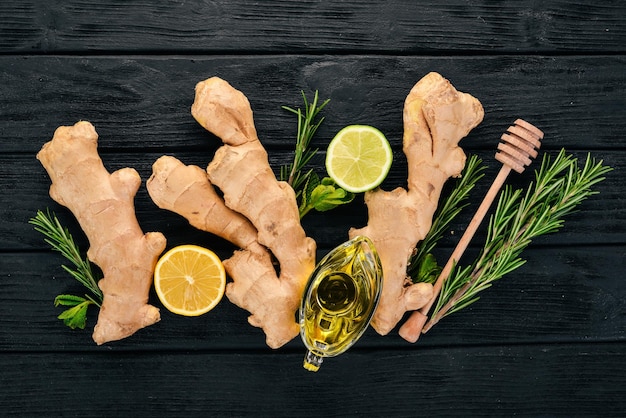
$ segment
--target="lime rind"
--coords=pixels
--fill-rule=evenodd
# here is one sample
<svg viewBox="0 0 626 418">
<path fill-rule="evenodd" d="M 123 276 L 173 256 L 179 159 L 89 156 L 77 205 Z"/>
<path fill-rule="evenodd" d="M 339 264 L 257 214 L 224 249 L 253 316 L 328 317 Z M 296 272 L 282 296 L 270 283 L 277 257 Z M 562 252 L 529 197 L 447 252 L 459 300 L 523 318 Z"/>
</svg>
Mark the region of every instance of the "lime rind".
<svg viewBox="0 0 626 418">
<path fill-rule="evenodd" d="M 326 160 L 326 168 L 329 176 L 334 180 L 337 185 L 350 192 L 359 193 L 374 189 L 380 185 L 386 177 L 391 167 L 393 156 L 390 144 L 381 131 L 374 127 L 367 125 L 350 125 L 339 131 L 328 146 Z M 363 149 L 363 136 L 368 136 L 376 138 L 375 144 L 371 143 L 369 147 Z M 375 176 L 364 174 L 360 169 L 367 168 L 373 171 L 373 166 L 379 173 Z M 368 166 L 367 157 L 374 155 L 374 163 Z M 354 144 L 354 138 L 359 138 L 358 142 Z M 378 148 L 371 148 L 372 144 Z M 362 181 L 358 180 L 369 177 Z"/>
</svg>

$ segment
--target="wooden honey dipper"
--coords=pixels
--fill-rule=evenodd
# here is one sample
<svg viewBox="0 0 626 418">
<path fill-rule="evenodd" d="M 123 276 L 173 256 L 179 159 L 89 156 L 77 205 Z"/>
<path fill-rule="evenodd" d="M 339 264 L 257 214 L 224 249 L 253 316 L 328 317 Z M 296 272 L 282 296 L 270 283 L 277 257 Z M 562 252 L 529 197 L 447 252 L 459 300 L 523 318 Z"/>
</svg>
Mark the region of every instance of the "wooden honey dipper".
<svg viewBox="0 0 626 418">
<path fill-rule="evenodd" d="M 498 145 L 495 157 L 503 165 L 456 247 L 448 261 L 442 270 L 434 286 L 433 296 L 429 302 L 419 310 L 415 311 L 400 328 L 399 333 L 401 337 L 410 342 L 416 342 L 422 332 L 428 318 L 427 314 L 438 297 L 444 282 L 450 274 L 453 267 L 459 260 L 464 252 L 509 174 L 513 170 L 521 174 L 537 155 L 544 135 L 542 131 L 531 124 L 521 119 L 517 119 L 501 137 L 502 141 Z"/>
</svg>

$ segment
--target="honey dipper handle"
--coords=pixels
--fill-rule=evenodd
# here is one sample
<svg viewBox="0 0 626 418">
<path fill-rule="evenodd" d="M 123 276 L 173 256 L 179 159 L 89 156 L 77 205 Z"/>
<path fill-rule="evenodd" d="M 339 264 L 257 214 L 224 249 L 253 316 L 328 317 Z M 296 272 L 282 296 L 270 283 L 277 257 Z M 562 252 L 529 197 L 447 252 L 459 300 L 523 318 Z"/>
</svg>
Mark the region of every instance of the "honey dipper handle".
<svg viewBox="0 0 626 418">
<path fill-rule="evenodd" d="M 431 308 L 433 303 L 440 291 L 444 281 L 450 273 L 453 267 L 459 260 L 466 249 L 492 204 L 500 189 L 503 185 L 511 171 L 511 167 L 504 165 L 501 168 L 497 176 L 466 229 L 445 266 L 434 285 L 434 296 L 430 303 L 421 309 L 422 313 L 427 313 Z"/>
<path fill-rule="evenodd" d="M 511 171 L 511 166 L 503 165 L 478 209 L 477 210 L 446 264 L 434 284 L 433 295 L 429 302 L 419 310 L 415 311 L 400 328 L 399 333 L 401 337 L 410 342 L 416 342 L 419 337 L 426 322 L 428 313 L 437 299 L 444 282 L 450 274 L 453 267 L 457 263 L 468 246 L 473 236 L 477 230 L 506 179 Z"/>
<path fill-rule="evenodd" d="M 458 262 L 485 216 L 512 169 L 519 173 L 523 172 L 525 167 L 529 165 L 537 155 L 537 150 L 540 146 L 543 132 L 531 124 L 521 119 L 517 119 L 514 124 L 508 128 L 507 132 L 502 135 L 495 158 L 503 164 L 498 174 L 478 209 L 474 215 L 467 228 L 434 285 L 433 296 L 428 303 L 419 310 L 414 312 L 400 328 L 399 333 L 401 337 L 410 342 L 416 342 L 422 332 L 428 318 L 427 314 L 438 297 L 444 282 L 448 277 L 454 265 Z"/>
</svg>

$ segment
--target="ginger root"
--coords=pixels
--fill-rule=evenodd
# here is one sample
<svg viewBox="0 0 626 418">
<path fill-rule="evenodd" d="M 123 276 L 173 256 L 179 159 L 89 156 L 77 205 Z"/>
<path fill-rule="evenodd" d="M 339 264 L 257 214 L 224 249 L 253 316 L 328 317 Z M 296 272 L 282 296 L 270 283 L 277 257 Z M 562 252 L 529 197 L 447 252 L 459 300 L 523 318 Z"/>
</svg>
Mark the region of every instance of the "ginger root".
<svg viewBox="0 0 626 418">
<path fill-rule="evenodd" d="M 187 219 L 191 225 L 201 230 L 215 234 L 227 240 L 241 248 L 246 248 L 257 244 L 257 230 L 245 217 L 227 207 L 208 179 L 206 171 L 197 166 L 184 164 L 172 156 L 162 156 L 153 165 L 153 172 L 146 185 L 150 196 L 158 207 L 177 213 Z"/>
<path fill-rule="evenodd" d="M 458 92 L 450 82 L 437 73 L 429 73 L 412 88 L 405 101 L 403 116 L 404 124 L 403 149 L 408 161 L 408 190 L 397 188 L 390 192 L 377 189 L 366 193 L 365 202 L 368 208 L 368 224 L 360 229 L 350 229 L 349 236 L 366 235 L 373 241 L 383 264 L 384 283 L 380 301 L 372 320 L 372 326 L 379 334 L 384 335 L 391 331 L 402 318 L 405 312 L 421 308 L 431 299 L 433 292 L 432 285 L 425 283 L 407 284 L 407 262 L 417 243 L 423 239 L 430 229 L 443 185 L 451 177 L 458 177 L 465 164 L 465 154 L 457 143 L 482 121 L 484 113 L 481 103 L 469 94 Z"/>
<path fill-rule="evenodd" d="M 44 145 L 37 156 L 51 178 L 50 196 L 58 203 L 65 206 L 74 214 L 90 243 L 87 257 L 102 269 L 104 277 L 98 284 L 103 292 L 104 298 L 93 334 L 94 340 L 98 345 L 130 336 L 140 329 L 160 321 L 159 309 L 147 303 L 155 265 L 166 244 L 165 237 L 159 232 L 143 233 L 136 219 L 133 200 L 142 180 L 134 169 L 124 168 L 111 174 L 105 168 L 97 152 L 97 134 L 90 122 L 82 121 L 72 126 L 61 126 L 55 132 L 52 140 Z"/>
<path fill-rule="evenodd" d="M 221 138 L 224 145 L 218 149 L 206 172 L 194 166 L 186 166 L 171 157 L 162 157 L 153 165 L 153 174 L 147 183 L 149 194 L 158 206 L 186 217 L 192 225 L 225 238 L 241 248 L 224 265 L 233 282 L 227 284 L 226 295 L 230 301 L 251 313 L 248 319 L 251 325 L 263 328 L 268 346 L 278 348 L 294 338 L 299 331 L 295 313 L 298 308 L 306 282 L 315 265 L 315 242 L 307 237 L 300 223 L 295 193 L 287 183 L 277 181 L 269 165 L 266 152 L 259 140 L 254 125 L 252 109 L 245 95 L 220 78 L 214 77 L 196 84 L 196 96 L 191 111 L 194 118 L 206 129 Z M 279 276 L 272 263 L 272 254 L 281 266 Z M 213 184 L 223 193 L 223 199 L 215 192 Z"/>
</svg>

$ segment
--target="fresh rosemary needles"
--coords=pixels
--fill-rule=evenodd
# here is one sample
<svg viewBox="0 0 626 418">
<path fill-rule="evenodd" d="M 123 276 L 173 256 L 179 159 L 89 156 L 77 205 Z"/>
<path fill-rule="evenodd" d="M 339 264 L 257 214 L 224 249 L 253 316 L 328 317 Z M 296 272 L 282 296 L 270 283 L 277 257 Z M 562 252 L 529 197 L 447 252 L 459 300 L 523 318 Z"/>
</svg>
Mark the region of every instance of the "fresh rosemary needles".
<svg viewBox="0 0 626 418">
<path fill-rule="evenodd" d="M 535 237 L 558 231 L 564 224 L 563 217 L 575 211 L 578 205 L 590 196 L 597 193 L 592 187 L 605 179 L 604 175 L 613 169 L 588 155 L 582 169 L 577 159 L 561 150 L 554 159 L 545 153 L 540 169 L 535 172 L 535 180 L 525 191 L 506 186 L 499 199 L 497 207 L 489 222 L 486 241 L 476 261 L 469 266 L 462 268 L 456 265 L 445 284 L 429 320 L 424 327 L 423 332 L 427 331 L 443 317 L 466 307 L 479 299 L 479 293 L 491 286 L 493 282 L 523 265 L 526 261 L 519 256 Z"/>
<path fill-rule="evenodd" d="M 296 115 L 298 120 L 295 152 L 293 162 L 280 167 L 280 181 L 286 181 L 294 190 L 298 201 L 300 219 L 313 209 L 322 212 L 330 210 L 340 205 L 347 204 L 353 200 L 354 194 L 343 189 L 336 184 L 328 175 L 321 178 L 312 170 L 304 171 L 305 167 L 318 151 L 318 149 L 310 149 L 311 140 L 324 120 L 324 117 L 317 116 L 329 102 L 330 98 L 319 104 L 318 91 L 316 90 L 312 102 L 308 100 L 304 92 L 301 92 L 304 104 L 304 110 L 283 106 L 282 108 Z"/>
<path fill-rule="evenodd" d="M 57 296 L 54 301 L 55 306 L 64 306 L 69 307 L 58 316 L 68 327 L 84 329 L 86 322 L 86 313 L 89 305 L 101 306 L 103 295 L 97 284 L 97 279 L 87 258 L 83 259 L 79 249 L 69 231 L 62 226 L 54 213 L 38 211 L 35 217 L 30 219 L 29 223 L 33 224 L 36 230 L 45 236 L 44 240 L 55 250 L 61 253 L 72 264 L 73 268 L 62 264 L 62 268 L 89 290 L 90 294 L 85 294 L 85 297 L 79 296 L 62 294 Z"/>
</svg>

